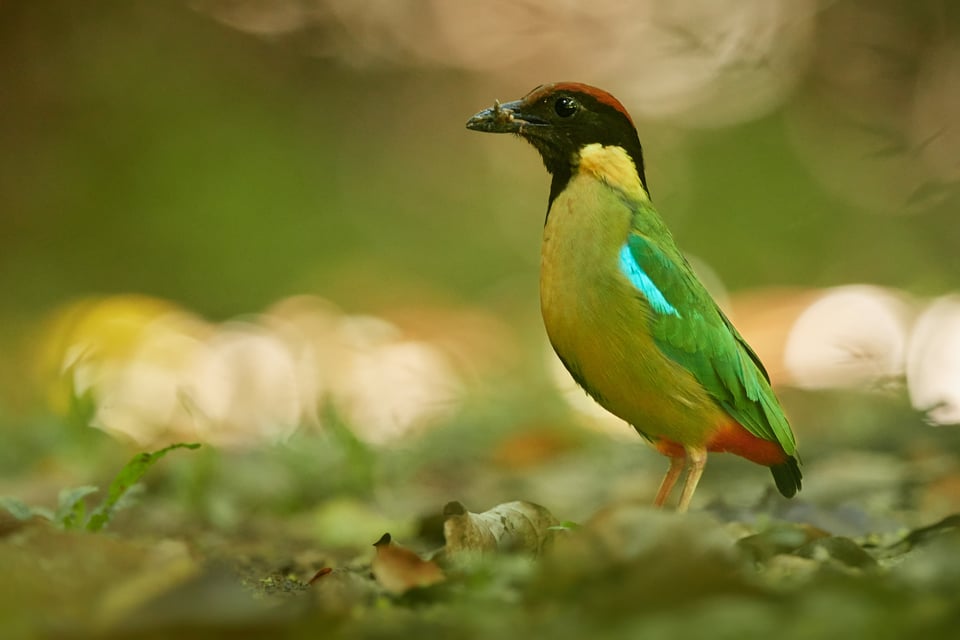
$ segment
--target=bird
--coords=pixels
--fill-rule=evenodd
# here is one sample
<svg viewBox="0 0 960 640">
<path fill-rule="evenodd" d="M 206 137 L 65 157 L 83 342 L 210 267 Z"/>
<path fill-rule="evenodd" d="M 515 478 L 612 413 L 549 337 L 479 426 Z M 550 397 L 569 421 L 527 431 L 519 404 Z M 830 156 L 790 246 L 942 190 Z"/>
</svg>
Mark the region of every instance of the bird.
<svg viewBox="0 0 960 640">
<path fill-rule="evenodd" d="M 779 493 L 790 498 L 800 490 L 802 477 L 795 436 L 761 361 L 696 276 L 652 202 L 645 175 L 642 148 L 634 122 L 621 102 L 604 90 L 574 81 L 542 84 L 517 101 L 495 104 L 471 117 L 465 126 L 472 131 L 515 134 L 534 146 L 552 177 L 540 255 L 540 307 L 551 346 L 575 381 L 604 408 L 628 423 L 671 462 L 653 501 L 658 508 L 666 503 L 684 469 L 688 470 L 676 509 L 687 512 L 711 452 L 729 452 L 770 468 Z"/>
</svg>

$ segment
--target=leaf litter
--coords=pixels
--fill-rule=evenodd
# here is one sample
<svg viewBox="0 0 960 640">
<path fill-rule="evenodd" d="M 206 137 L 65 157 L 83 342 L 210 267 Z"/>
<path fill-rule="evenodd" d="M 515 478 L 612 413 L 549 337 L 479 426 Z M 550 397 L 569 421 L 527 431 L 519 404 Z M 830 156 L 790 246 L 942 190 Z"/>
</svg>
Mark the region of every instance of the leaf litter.
<svg viewBox="0 0 960 640">
<path fill-rule="evenodd" d="M 852 499 L 847 488 L 830 495 L 831 473 L 851 478 L 850 464 L 822 465 L 818 501 L 783 501 L 765 492 L 751 502 L 708 501 L 701 509 L 685 515 L 651 509 L 646 496 L 611 500 L 578 523 L 563 521 L 544 505 L 518 499 L 471 512 L 468 501 L 451 501 L 433 512 L 425 502 L 411 502 L 409 493 L 386 491 L 394 506 L 369 498 L 370 484 L 359 486 L 351 508 L 325 509 L 327 503 L 349 499 L 341 492 L 318 497 L 310 518 L 295 514 L 256 515 L 237 531 L 218 530 L 147 503 L 154 492 L 141 493 L 137 507 L 118 512 L 123 491 L 90 510 L 77 508 L 94 494 L 87 484 L 64 492 L 54 512 L 9 498 L 0 503 L 0 563 L 8 575 L 0 594 L 6 629 L 78 636 L 183 631 L 182 638 L 240 626 L 268 633 L 290 632 L 297 636 L 322 629 L 333 637 L 490 636 L 630 637 L 663 634 L 686 638 L 773 635 L 787 639 L 841 634 L 895 637 L 912 632 L 947 638 L 960 610 L 960 515 L 948 513 L 925 522 L 918 512 L 897 507 L 896 488 L 886 480 L 861 485 L 865 500 Z M 349 531 L 367 532 L 378 523 L 403 522 L 402 512 L 424 514 L 419 528 L 409 518 L 396 537 L 385 532 L 372 550 L 370 538 L 350 537 Z M 129 488 L 141 480 L 150 460 L 137 456 L 133 468 L 111 486 Z M 82 525 L 95 513 L 122 514 L 105 535 Z M 337 535 L 318 535 L 313 517 L 322 514 L 326 529 L 337 518 Z M 549 462 L 517 468 L 517 479 L 537 474 Z M 377 484 L 390 483 L 378 461 L 368 466 Z M 912 482 L 912 462 L 904 461 L 897 472 L 901 482 Z M 712 479 L 719 495 L 725 495 L 723 468 Z M 244 463 L 233 460 L 226 479 Z M 624 475 L 611 461 L 607 473 Z M 410 476 L 396 476 L 399 489 Z"/>
</svg>

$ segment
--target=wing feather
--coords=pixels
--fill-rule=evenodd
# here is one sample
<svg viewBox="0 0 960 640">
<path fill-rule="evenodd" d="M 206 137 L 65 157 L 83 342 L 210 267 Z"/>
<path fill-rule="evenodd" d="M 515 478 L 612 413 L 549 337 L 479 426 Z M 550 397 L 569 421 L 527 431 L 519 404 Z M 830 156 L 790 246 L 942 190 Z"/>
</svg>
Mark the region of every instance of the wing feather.
<svg viewBox="0 0 960 640">
<path fill-rule="evenodd" d="M 758 437 L 779 443 L 790 456 L 796 453 L 795 439 L 785 415 L 769 384 L 769 377 L 758 357 L 723 313 L 697 278 L 689 264 L 672 243 L 665 247 L 636 231 L 629 236 L 627 245 L 636 264 L 656 286 L 677 314 L 651 313 L 651 329 L 657 346 L 670 358 L 691 372 L 718 403 L 747 430 Z"/>
</svg>

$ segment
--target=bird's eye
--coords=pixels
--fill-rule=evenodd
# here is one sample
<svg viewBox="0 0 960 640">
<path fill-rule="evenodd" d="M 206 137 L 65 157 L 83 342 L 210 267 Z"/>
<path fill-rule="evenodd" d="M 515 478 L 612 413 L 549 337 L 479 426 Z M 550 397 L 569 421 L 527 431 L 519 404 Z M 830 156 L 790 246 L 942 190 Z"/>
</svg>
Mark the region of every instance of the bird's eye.
<svg viewBox="0 0 960 640">
<path fill-rule="evenodd" d="M 568 118 L 574 115 L 579 108 L 578 102 L 573 98 L 569 96 L 561 96 L 554 102 L 554 109 L 557 115 L 563 118 Z"/>
</svg>

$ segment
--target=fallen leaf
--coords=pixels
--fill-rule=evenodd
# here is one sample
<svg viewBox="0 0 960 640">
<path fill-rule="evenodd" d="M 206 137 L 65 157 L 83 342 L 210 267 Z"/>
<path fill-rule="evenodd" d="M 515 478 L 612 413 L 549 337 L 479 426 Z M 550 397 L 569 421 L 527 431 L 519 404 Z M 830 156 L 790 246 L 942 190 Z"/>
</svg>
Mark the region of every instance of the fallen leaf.
<svg viewBox="0 0 960 640">
<path fill-rule="evenodd" d="M 374 545 L 377 551 L 371 566 L 372 573 L 379 584 L 394 595 L 400 595 L 412 589 L 430 586 L 442 582 L 445 578 L 443 572 L 435 562 L 424 560 L 412 551 L 393 542 L 389 533 L 385 533 Z"/>
<path fill-rule="evenodd" d="M 332 573 L 333 569 L 330 567 L 324 567 L 316 572 L 313 577 L 309 580 L 307 584 L 312 586 L 316 582 L 322 577 Z"/>
<path fill-rule="evenodd" d="M 553 538 L 558 521 L 546 508 L 530 502 L 518 501 L 501 504 L 483 513 L 470 513 L 461 503 L 454 501 L 444 506 L 444 535 L 446 542 L 444 550 L 445 558 L 468 552 L 523 552 L 539 555 Z"/>
</svg>

